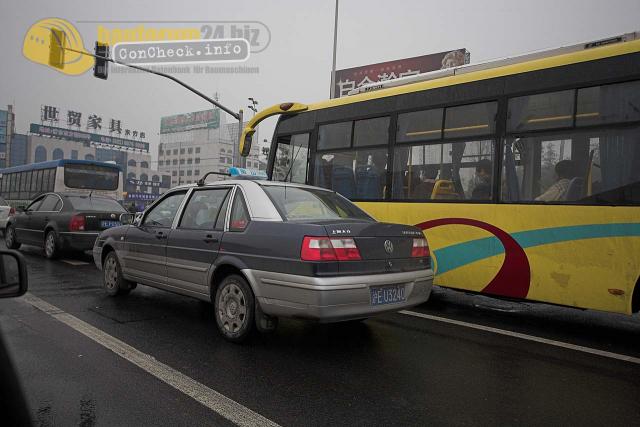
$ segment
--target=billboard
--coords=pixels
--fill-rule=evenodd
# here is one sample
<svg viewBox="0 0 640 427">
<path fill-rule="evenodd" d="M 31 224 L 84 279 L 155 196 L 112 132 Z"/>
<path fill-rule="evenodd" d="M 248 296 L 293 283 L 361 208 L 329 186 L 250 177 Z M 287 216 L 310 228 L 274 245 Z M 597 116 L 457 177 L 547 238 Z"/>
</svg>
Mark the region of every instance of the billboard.
<svg viewBox="0 0 640 427">
<path fill-rule="evenodd" d="M 169 116 L 162 117 L 161 122 L 160 133 L 163 134 L 184 131 L 201 128 L 217 129 L 220 125 L 220 109 L 211 109 L 207 110 L 194 112 Z"/>
<path fill-rule="evenodd" d="M 350 90 L 369 84 L 424 73 L 431 71 L 463 65 L 469 63 L 470 55 L 466 49 L 459 49 L 455 50 L 391 61 L 340 70 L 336 70 L 334 87 L 332 97 L 335 98 L 346 96 Z"/>
<path fill-rule="evenodd" d="M 52 126 L 48 126 L 30 123 L 30 133 L 40 135 L 81 142 L 88 144 L 92 142 L 108 145 L 121 148 L 132 148 L 149 152 L 149 144 L 143 141 L 133 140 L 112 136 L 85 132 L 77 130 L 67 129 Z"/>
</svg>

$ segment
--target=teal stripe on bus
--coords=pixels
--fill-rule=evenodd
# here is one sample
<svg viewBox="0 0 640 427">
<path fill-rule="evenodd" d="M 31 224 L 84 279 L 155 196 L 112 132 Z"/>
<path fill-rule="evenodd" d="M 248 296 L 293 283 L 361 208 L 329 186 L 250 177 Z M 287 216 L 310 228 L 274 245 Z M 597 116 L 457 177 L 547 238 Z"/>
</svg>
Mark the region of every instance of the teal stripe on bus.
<svg viewBox="0 0 640 427">
<path fill-rule="evenodd" d="M 595 224 L 559 227 L 522 231 L 510 234 L 523 249 L 531 247 L 575 240 L 598 238 L 623 237 L 640 237 L 640 223 L 613 223 L 611 224 Z M 437 273 L 441 274 L 479 260 L 502 254 L 505 251 L 497 237 L 487 237 L 453 245 L 433 251 L 437 262 Z"/>
</svg>

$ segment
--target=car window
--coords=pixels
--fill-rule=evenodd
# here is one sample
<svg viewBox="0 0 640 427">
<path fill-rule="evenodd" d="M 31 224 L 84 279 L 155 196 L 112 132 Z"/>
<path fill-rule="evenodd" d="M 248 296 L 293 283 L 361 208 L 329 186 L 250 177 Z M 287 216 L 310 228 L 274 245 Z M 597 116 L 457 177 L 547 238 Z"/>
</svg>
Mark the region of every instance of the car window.
<svg viewBox="0 0 640 427">
<path fill-rule="evenodd" d="M 216 188 L 218 189 L 199 190 L 193 192 L 184 210 L 179 226 L 181 228 L 204 230 L 213 230 L 216 222 L 217 216 L 221 206 L 224 202 L 229 190 L 228 188 Z"/>
<path fill-rule="evenodd" d="M 230 192 L 228 192 L 221 207 L 216 221 L 215 228 L 217 230 L 223 230 L 225 225 L 226 215 L 228 208 L 229 201 L 231 197 Z"/>
<path fill-rule="evenodd" d="M 70 196 L 66 198 L 71 204 L 75 210 L 88 211 L 105 211 L 126 213 L 126 211 L 117 201 L 112 199 L 101 197 L 77 196 Z"/>
<path fill-rule="evenodd" d="M 232 207 L 230 220 L 229 231 L 243 231 L 247 226 L 250 220 L 250 219 L 244 198 L 241 191 L 236 191 Z"/>
<path fill-rule="evenodd" d="M 40 197 L 42 198 L 39 198 L 30 203 L 25 210 L 28 211 L 36 211 L 42 202 L 44 198 L 45 197 Z"/>
<path fill-rule="evenodd" d="M 336 219 L 345 218 L 372 220 L 367 214 L 345 198 L 334 192 L 305 188 L 285 186 L 269 186 L 262 187 L 268 194 L 280 213 L 288 220 L 331 219 Z"/>
<path fill-rule="evenodd" d="M 169 227 L 171 226 L 178 209 L 186 193 L 187 192 L 176 192 L 166 197 L 153 207 L 145 217 L 142 225 L 153 227 Z"/>
<path fill-rule="evenodd" d="M 59 197 L 54 195 L 47 195 L 44 199 L 42 203 L 40 205 L 37 210 L 41 212 L 48 212 L 57 210 L 56 206 L 60 201 Z"/>
</svg>

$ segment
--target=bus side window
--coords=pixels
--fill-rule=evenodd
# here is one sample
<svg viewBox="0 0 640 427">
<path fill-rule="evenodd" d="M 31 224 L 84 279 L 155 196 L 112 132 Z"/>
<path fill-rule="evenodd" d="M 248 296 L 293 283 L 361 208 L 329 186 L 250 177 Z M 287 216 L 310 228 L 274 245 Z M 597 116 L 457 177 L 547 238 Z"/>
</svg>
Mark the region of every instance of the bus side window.
<svg viewBox="0 0 640 427">
<path fill-rule="evenodd" d="M 488 200 L 492 199 L 493 177 L 493 161 L 495 144 L 493 140 L 446 143 L 436 143 L 408 146 L 398 145 L 395 150 L 394 158 L 393 189 L 393 198 L 398 200 L 407 199 L 421 200 L 438 199 L 453 199 Z"/>
</svg>

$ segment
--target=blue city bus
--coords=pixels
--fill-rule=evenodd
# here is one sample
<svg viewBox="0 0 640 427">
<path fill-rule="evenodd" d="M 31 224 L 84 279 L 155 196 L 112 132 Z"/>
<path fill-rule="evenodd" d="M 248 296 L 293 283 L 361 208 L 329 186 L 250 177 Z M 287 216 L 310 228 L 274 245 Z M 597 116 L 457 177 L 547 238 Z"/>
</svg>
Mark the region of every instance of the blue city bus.
<svg viewBox="0 0 640 427">
<path fill-rule="evenodd" d="M 89 193 L 107 196 L 119 201 L 123 199 L 123 181 L 121 168 L 114 163 L 85 160 L 60 159 L 60 160 L 48 161 L 0 169 L 0 195 L 13 207 L 26 206 L 30 200 L 41 194 L 49 192 L 64 192 Z"/>
</svg>

